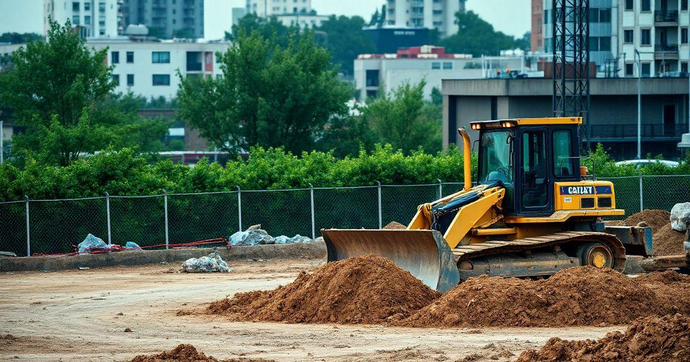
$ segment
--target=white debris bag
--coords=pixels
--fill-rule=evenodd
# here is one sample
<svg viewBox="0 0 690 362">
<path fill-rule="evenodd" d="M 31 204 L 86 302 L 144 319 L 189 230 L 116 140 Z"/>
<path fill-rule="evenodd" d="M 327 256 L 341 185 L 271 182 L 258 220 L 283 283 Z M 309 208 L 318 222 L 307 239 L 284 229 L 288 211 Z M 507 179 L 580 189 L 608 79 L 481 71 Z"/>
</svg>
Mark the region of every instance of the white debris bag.
<svg viewBox="0 0 690 362">
<path fill-rule="evenodd" d="M 260 225 L 255 225 L 244 231 L 237 232 L 230 237 L 230 242 L 232 246 L 264 245 L 269 244 L 274 244 L 276 243 L 275 239 L 264 230 L 260 228 Z"/>
<path fill-rule="evenodd" d="M 206 256 L 199 258 L 191 258 L 187 260 L 182 264 L 182 268 L 184 272 L 191 273 L 206 273 L 215 272 L 226 273 L 231 271 L 226 262 L 220 256 L 216 250 L 215 252 Z"/>
<path fill-rule="evenodd" d="M 675 231 L 682 232 L 687 231 L 688 225 L 690 222 L 690 202 L 676 204 L 671 211 L 671 221 L 672 227 Z"/>
<path fill-rule="evenodd" d="M 125 244 L 125 248 L 128 250 L 136 251 L 140 251 L 142 250 L 140 246 L 137 244 L 133 242 L 128 242 Z"/>
<path fill-rule="evenodd" d="M 305 243 L 309 243 L 313 241 L 308 237 L 297 234 L 297 235 L 291 238 L 284 235 L 279 236 L 275 238 L 275 243 L 278 244 L 284 244 Z"/>
<path fill-rule="evenodd" d="M 108 245 L 101 239 L 89 233 L 86 238 L 82 242 L 78 244 L 78 254 L 88 254 L 92 251 L 101 250 L 105 250 L 109 249 Z"/>
</svg>

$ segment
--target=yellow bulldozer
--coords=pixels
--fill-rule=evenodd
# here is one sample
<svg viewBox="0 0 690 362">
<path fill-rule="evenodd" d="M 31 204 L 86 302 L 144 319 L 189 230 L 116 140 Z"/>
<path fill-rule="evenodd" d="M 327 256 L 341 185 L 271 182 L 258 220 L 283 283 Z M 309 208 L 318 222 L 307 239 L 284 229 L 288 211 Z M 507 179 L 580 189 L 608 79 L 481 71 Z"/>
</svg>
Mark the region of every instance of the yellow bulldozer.
<svg viewBox="0 0 690 362">
<path fill-rule="evenodd" d="M 466 130 L 458 129 L 464 144 L 464 190 L 421 206 L 407 228 L 398 230 L 324 229 L 322 233 L 327 246 L 329 262 L 370 254 L 386 257 L 434 289 L 444 292 L 470 277 L 486 274 L 492 276 L 533 277 L 548 276 L 566 268 L 588 265 L 623 271 L 626 259 L 626 251 L 644 255 L 651 254 L 652 243 L 651 230 L 645 227 L 606 227 L 601 218 L 625 215 L 624 210 L 617 209 L 613 183 L 589 176 L 586 167 L 581 166 L 579 130 L 582 118 L 564 118 L 515 119 L 472 122 L 471 129 L 479 132 L 478 147 L 478 182 L 472 188 L 471 171 L 471 140 Z"/>
</svg>

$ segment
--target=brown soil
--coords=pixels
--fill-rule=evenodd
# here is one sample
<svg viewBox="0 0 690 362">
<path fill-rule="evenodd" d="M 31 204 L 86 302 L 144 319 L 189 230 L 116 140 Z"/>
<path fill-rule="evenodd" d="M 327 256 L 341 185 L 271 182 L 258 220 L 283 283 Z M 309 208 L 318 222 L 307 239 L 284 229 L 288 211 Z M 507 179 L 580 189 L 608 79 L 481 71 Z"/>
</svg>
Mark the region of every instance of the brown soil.
<svg viewBox="0 0 690 362">
<path fill-rule="evenodd" d="M 666 314 L 682 313 L 690 316 L 690 300 L 688 296 L 690 296 L 690 276 L 680 274 L 674 271 L 664 271 L 643 275 L 637 278 L 638 282 L 654 291 L 657 296 L 659 304 L 668 307 Z"/>
<path fill-rule="evenodd" d="M 629 327 L 625 333 L 617 332 L 609 333 L 605 338 L 595 341 L 591 340 L 579 341 L 564 341 L 558 338 L 552 338 L 539 350 L 531 350 L 524 352 L 517 361 L 661 361 L 690 361 L 690 317 L 678 314 L 661 317 L 649 317 L 638 320 Z"/>
<path fill-rule="evenodd" d="M 654 252 L 656 256 L 684 255 L 685 251 L 684 243 L 688 237 L 685 233 L 674 231 L 670 223 L 668 223 L 657 232 L 653 236 Z"/>
<path fill-rule="evenodd" d="M 131 360 L 134 362 L 164 362 L 168 361 L 183 362 L 220 362 L 220 360 L 210 356 L 206 356 L 205 354 L 200 352 L 193 346 L 189 344 L 180 344 L 175 349 L 154 355 L 140 355 Z M 260 359 L 236 358 L 232 359 L 223 360 L 223 362 L 253 362 L 270 361 L 268 360 Z"/>
<path fill-rule="evenodd" d="M 484 276 L 471 278 L 409 318 L 396 324 L 413 327 L 475 327 L 479 326 L 494 327 L 535 327 L 588 325 L 597 326 L 626 324 L 641 316 L 662 315 L 679 311 L 690 312 L 689 303 L 680 297 L 690 289 L 690 279 L 680 279 L 671 286 L 665 286 L 663 281 L 676 278 L 677 273 L 658 275 L 644 279 L 635 280 L 613 270 L 601 270 L 591 267 L 581 267 L 564 270 L 545 280 L 531 280 L 511 278 L 492 278 Z"/>
<path fill-rule="evenodd" d="M 401 269 L 388 259 L 374 256 L 352 258 L 325 265 L 315 272 L 310 274 L 302 272 L 293 283 L 268 291 L 257 291 L 237 294 L 234 298 L 221 300 L 213 303 L 207 308 L 206 313 L 226 315 L 235 321 L 276 321 L 294 323 L 376 324 L 405 318 L 438 298 L 439 294 L 425 285 L 409 273 Z"/>
<path fill-rule="evenodd" d="M 622 225 L 631 226 L 636 226 L 643 221 L 647 226 L 651 227 L 654 233 L 658 232 L 661 228 L 670 223 L 670 212 L 663 210 L 645 210 L 632 215 L 623 221 Z"/>
<path fill-rule="evenodd" d="M 407 229 L 407 227 L 399 222 L 393 221 L 385 226 L 383 229 Z"/>
</svg>

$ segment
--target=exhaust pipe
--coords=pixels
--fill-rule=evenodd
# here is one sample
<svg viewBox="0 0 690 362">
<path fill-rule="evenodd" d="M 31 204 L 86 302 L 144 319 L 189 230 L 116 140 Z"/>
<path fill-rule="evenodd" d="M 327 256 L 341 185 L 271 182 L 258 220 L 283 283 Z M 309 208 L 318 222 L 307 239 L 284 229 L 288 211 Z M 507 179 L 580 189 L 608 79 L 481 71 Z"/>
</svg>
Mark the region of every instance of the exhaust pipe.
<svg viewBox="0 0 690 362">
<path fill-rule="evenodd" d="M 471 141 L 469 136 L 467 132 L 464 128 L 459 128 L 458 133 L 462 136 L 463 140 L 463 145 L 464 175 L 464 190 L 468 191 L 472 188 L 471 175 Z"/>
</svg>

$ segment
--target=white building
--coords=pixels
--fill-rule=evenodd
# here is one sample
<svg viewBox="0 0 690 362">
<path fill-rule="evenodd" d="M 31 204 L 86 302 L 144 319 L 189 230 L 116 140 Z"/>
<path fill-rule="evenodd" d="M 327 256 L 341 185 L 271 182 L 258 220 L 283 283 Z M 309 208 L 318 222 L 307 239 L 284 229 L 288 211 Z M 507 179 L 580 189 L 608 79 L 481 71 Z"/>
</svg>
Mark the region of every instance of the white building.
<svg viewBox="0 0 690 362">
<path fill-rule="evenodd" d="M 289 27 L 294 26 L 298 26 L 301 28 L 309 28 L 320 27 L 324 21 L 326 21 L 331 17 L 327 15 L 307 14 L 282 14 L 280 15 L 276 15 L 277 20 L 281 22 L 284 25 Z"/>
<path fill-rule="evenodd" d="M 457 12 L 465 11 L 465 4 L 466 0 L 387 0 L 386 11 L 386 25 L 403 28 L 406 27 L 422 27 L 434 29 L 438 29 L 442 38 L 454 34 L 458 32 L 458 26 L 455 22 Z"/>
<path fill-rule="evenodd" d="M 113 74 L 113 79 L 118 85 L 114 91 L 125 93 L 130 91 L 147 99 L 163 97 L 170 99 L 176 97 L 180 80 L 177 74 L 178 70 L 183 76 L 219 76 L 222 72 L 218 63 L 216 52 L 225 52 L 229 47 L 229 42 L 194 42 L 172 41 L 136 41 L 126 38 L 117 39 L 95 39 L 87 41 L 87 46 L 93 47 L 97 50 L 108 48 L 107 64 L 114 67 Z"/>
<path fill-rule="evenodd" d="M 312 9 L 311 0 L 247 0 L 246 6 L 247 12 L 260 17 L 268 17 L 276 15 L 289 14 L 294 14 L 298 13 L 303 14 L 307 14 L 312 13 Z"/>
<path fill-rule="evenodd" d="M 44 0 L 44 31 L 46 35 L 50 28 L 49 19 L 53 19 L 62 25 L 69 19 L 73 27 L 80 27 L 82 32 L 82 36 L 88 38 L 110 38 L 118 36 L 118 29 L 121 24 L 120 21 L 119 7 L 122 0 Z"/>
<path fill-rule="evenodd" d="M 621 51 L 620 60 L 623 76 L 638 76 L 636 61 L 635 50 L 639 51 L 641 63 L 642 76 L 674 76 L 681 72 L 687 72 L 690 58 L 690 50 L 688 30 L 690 26 L 690 16 L 688 8 L 688 0 L 619 0 L 618 8 L 620 19 L 620 47 Z"/>
</svg>

